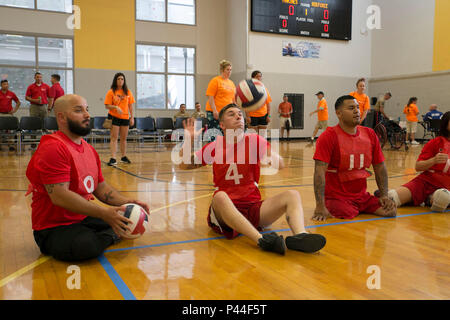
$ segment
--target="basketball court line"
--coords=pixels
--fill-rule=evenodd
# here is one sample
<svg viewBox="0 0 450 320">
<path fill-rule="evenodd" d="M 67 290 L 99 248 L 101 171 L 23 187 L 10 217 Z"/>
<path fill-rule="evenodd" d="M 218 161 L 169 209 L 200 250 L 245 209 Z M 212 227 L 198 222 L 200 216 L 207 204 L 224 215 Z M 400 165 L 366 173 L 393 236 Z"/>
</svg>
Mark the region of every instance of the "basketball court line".
<svg viewBox="0 0 450 320">
<path fill-rule="evenodd" d="M 16 271 L 10 275 L 0 280 L 0 288 L 29 271 L 47 261 L 52 257 L 50 256 L 43 256 L 34 262 Z"/>
<path fill-rule="evenodd" d="M 164 243 L 142 246 L 126 248 L 114 249 L 106 250 L 102 256 L 98 258 L 101 264 L 110 278 L 125 300 L 136 300 L 136 297 L 132 293 L 126 284 L 104 255 L 106 253 L 130 250 L 153 247 L 157 247 L 180 244 L 216 240 L 225 239 L 224 235 L 219 237 L 207 238 L 173 242 Z M 429 212 L 407 214 L 394 217 L 382 217 L 360 220 L 344 221 L 332 223 L 318 225 L 306 226 L 305 229 L 317 228 L 324 227 L 356 223 L 381 220 L 392 219 L 431 214 L 435 214 L 438 212 Z M 269 230 L 261 233 L 276 232 L 282 232 L 291 230 L 289 229 L 280 229 L 278 230 Z M 444 212 L 450 212 L 450 210 L 448 210 Z"/>
</svg>

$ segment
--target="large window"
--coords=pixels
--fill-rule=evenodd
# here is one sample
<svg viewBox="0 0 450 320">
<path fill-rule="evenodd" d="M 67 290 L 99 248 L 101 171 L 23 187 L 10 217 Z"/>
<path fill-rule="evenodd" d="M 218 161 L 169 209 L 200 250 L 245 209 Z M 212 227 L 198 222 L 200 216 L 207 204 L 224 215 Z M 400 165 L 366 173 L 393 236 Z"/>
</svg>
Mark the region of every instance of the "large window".
<svg viewBox="0 0 450 320">
<path fill-rule="evenodd" d="M 72 11 L 72 0 L 0 0 L 0 5 L 20 8 L 24 8 L 42 10 L 71 13 Z"/>
<path fill-rule="evenodd" d="M 27 87 L 34 82 L 34 74 L 37 70 L 42 73 L 44 82 L 51 86 L 50 78 L 52 74 L 59 74 L 61 78 L 60 83 L 66 93 L 73 93 L 73 51 L 72 47 L 73 43 L 73 39 L 44 37 L 40 37 L 11 34 L 0 34 L 0 79 L 8 79 L 11 92 L 14 91 L 21 101 L 25 103 L 25 95 Z"/>
<path fill-rule="evenodd" d="M 195 0 L 136 0 L 136 16 L 137 20 L 141 20 L 173 23 L 195 25 Z"/>
<path fill-rule="evenodd" d="M 137 107 L 148 109 L 178 109 L 180 104 L 184 103 L 188 109 L 194 109 L 195 97 L 195 48 L 153 45 L 138 44 L 136 49 L 137 57 Z"/>
</svg>

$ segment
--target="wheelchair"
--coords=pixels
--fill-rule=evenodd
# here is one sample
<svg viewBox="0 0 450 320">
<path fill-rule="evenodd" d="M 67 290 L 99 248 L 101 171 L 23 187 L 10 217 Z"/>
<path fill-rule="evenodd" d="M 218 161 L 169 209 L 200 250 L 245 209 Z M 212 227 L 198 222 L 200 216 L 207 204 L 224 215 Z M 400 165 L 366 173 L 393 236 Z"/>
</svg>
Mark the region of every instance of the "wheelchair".
<svg viewBox="0 0 450 320">
<path fill-rule="evenodd" d="M 375 132 L 379 140 L 382 149 L 388 141 L 392 149 L 399 150 L 403 146 L 405 147 L 405 151 L 407 151 L 409 147 L 406 143 L 406 129 L 400 127 L 398 123 L 392 120 L 385 119 L 380 113 L 373 110 L 370 110 L 363 124 L 365 126 L 372 128 Z"/>
</svg>

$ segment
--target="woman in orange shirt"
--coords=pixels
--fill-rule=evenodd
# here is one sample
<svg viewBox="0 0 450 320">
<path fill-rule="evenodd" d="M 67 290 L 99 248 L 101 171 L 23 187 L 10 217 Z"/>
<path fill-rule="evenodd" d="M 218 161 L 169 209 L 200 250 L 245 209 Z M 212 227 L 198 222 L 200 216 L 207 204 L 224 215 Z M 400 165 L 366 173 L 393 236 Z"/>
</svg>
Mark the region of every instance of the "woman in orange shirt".
<svg viewBox="0 0 450 320">
<path fill-rule="evenodd" d="M 416 104 L 418 100 L 416 97 L 411 97 L 408 102 L 403 111 L 403 112 L 406 116 L 407 132 L 406 140 L 407 144 L 410 140 L 409 138 L 411 138 L 411 144 L 414 145 L 419 145 L 419 144 L 415 139 L 415 133 L 417 129 L 417 125 L 418 121 L 417 115 L 420 113 Z"/>
<path fill-rule="evenodd" d="M 230 62 L 226 60 L 222 60 L 220 63 L 220 69 L 221 75 L 215 77 L 209 82 L 208 87 L 206 93 L 208 100 L 206 106 L 206 111 L 207 117 L 209 121 L 209 128 L 219 128 L 218 116 L 221 109 L 227 105 L 235 102 L 235 95 L 236 89 L 234 83 L 229 79 L 231 75 L 232 67 Z"/>
<path fill-rule="evenodd" d="M 133 104 L 135 100 L 132 93 L 127 86 L 125 76 L 123 73 L 117 73 L 114 77 L 111 89 L 107 92 L 104 103 L 107 110 L 109 110 L 108 115 L 108 119 L 112 119 L 112 126 L 110 130 L 110 145 L 111 157 L 108 163 L 109 166 L 113 166 L 117 165 L 116 157 L 118 136 L 120 132 L 120 150 L 122 155 L 121 162 L 126 163 L 131 163 L 126 155 L 127 139 L 129 127 L 134 125 L 133 108 Z"/>
<path fill-rule="evenodd" d="M 358 101 L 360 112 L 361 118 L 360 123 L 362 124 L 366 117 L 368 112 L 370 109 L 370 102 L 369 97 L 365 94 L 366 86 L 366 82 L 365 78 L 362 78 L 357 81 L 356 85 L 357 91 L 355 91 L 348 94 L 352 96 Z"/>
</svg>

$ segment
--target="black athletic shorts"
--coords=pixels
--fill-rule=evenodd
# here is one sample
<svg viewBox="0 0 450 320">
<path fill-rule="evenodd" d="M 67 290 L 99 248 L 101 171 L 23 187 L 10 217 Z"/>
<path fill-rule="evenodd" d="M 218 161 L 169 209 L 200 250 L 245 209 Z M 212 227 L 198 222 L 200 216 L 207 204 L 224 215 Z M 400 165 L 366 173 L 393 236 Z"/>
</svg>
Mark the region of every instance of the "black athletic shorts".
<svg viewBox="0 0 450 320">
<path fill-rule="evenodd" d="M 112 125 L 117 126 L 129 126 L 130 122 L 130 120 L 128 119 L 123 119 L 115 117 L 110 114 L 108 114 L 108 119 L 112 119 Z"/>
<path fill-rule="evenodd" d="M 261 126 L 267 126 L 267 120 L 268 114 L 264 115 L 266 116 L 260 117 L 251 117 L 251 121 L 250 126 L 254 127 Z"/>
</svg>

